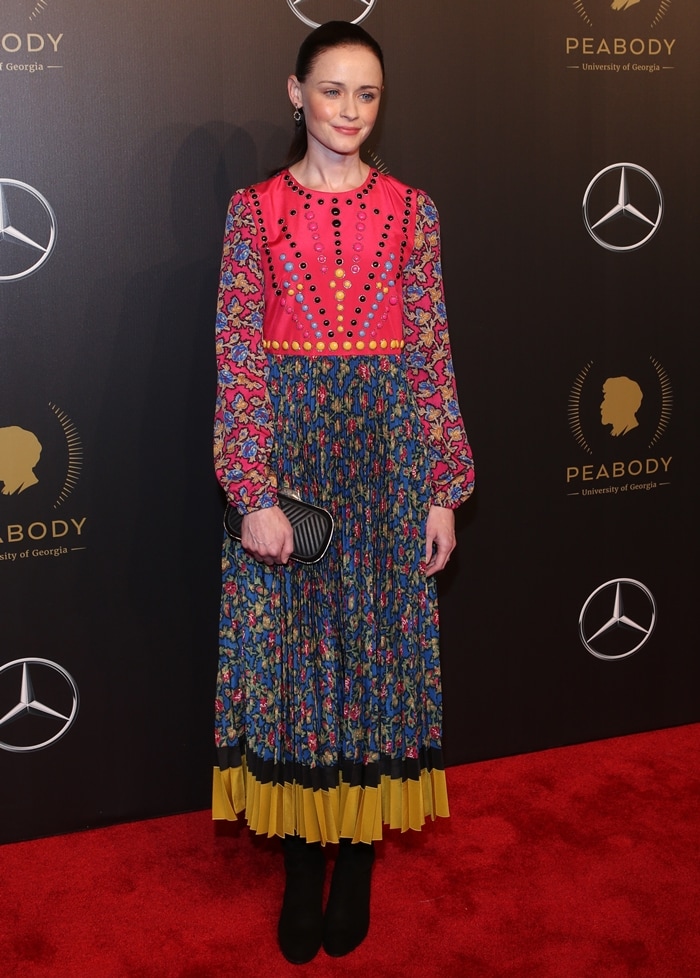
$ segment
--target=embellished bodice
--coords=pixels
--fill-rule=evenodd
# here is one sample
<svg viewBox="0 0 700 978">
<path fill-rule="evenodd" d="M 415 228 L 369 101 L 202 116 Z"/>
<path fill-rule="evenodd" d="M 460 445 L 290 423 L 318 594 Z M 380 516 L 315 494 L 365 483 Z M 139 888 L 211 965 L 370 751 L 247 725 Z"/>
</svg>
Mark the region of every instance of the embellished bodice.
<svg viewBox="0 0 700 978">
<path fill-rule="evenodd" d="M 398 352 L 404 347 L 403 324 L 402 275 L 414 237 L 416 218 L 416 192 L 411 188 L 372 170 L 362 187 L 341 193 L 311 191 L 298 185 L 287 170 L 248 191 L 250 207 L 259 232 L 266 285 L 266 312 L 263 330 L 263 346 L 270 353 L 313 355 L 367 355 Z"/>
</svg>

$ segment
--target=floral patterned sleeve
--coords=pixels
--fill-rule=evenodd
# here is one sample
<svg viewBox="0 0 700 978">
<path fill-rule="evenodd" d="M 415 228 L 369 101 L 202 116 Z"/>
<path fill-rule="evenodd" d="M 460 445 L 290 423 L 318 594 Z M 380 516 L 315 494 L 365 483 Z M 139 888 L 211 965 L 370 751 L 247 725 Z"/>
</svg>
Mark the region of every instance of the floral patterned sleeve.
<svg viewBox="0 0 700 978">
<path fill-rule="evenodd" d="M 439 217 L 434 204 L 428 196 L 419 191 L 417 195 L 417 211 L 414 248 L 404 269 L 403 284 L 405 351 L 409 376 L 415 395 L 422 425 L 431 452 L 433 504 L 454 509 L 466 499 L 473 489 L 474 471 L 473 461 L 459 407 L 449 341 L 441 267 Z"/>
<path fill-rule="evenodd" d="M 264 279 L 261 257 L 257 244 L 258 230 L 245 193 L 240 191 L 233 196 L 228 209 L 223 249 L 216 323 L 216 347 L 218 378 L 214 433 L 214 452 L 216 473 L 229 501 L 241 513 L 276 505 L 276 476 L 269 470 L 268 461 L 273 438 L 272 414 L 267 385 L 267 357 L 262 345 L 262 328 L 264 309 Z"/>
</svg>

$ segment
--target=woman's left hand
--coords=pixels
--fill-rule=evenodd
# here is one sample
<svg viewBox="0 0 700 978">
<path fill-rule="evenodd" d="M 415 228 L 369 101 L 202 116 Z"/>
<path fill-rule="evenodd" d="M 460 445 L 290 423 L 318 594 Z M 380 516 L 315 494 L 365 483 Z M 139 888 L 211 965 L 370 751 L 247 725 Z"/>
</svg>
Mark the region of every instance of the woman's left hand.
<svg viewBox="0 0 700 978">
<path fill-rule="evenodd" d="M 426 575 L 429 576 L 445 568 L 456 545 L 454 510 L 432 505 L 429 511 L 426 526 Z"/>
</svg>

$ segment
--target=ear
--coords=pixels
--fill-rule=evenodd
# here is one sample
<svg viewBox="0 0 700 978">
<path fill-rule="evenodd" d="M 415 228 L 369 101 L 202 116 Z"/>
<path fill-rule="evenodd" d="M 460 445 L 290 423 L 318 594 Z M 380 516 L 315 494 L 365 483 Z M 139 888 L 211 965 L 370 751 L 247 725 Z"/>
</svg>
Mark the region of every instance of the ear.
<svg viewBox="0 0 700 978">
<path fill-rule="evenodd" d="M 300 83 L 295 75 L 290 75 L 288 79 L 288 93 L 290 100 L 295 108 L 300 107 L 303 105 L 302 93 Z"/>
</svg>

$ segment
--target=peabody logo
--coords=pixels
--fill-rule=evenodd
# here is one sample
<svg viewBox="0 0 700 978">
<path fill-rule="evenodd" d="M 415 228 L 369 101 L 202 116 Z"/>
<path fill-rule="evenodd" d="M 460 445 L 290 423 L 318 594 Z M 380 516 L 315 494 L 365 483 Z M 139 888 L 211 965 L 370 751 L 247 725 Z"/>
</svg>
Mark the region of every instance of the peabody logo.
<svg viewBox="0 0 700 978">
<path fill-rule="evenodd" d="M 673 391 L 667 372 L 656 358 L 637 359 L 631 351 L 625 358 L 605 365 L 590 361 L 579 373 L 570 391 L 568 409 L 569 426 L 573 436 L 580 448 L 591 458 L 591 462 L 567 466 L 566 484 L 572 495 L 594 495 L 653 489 L 668 485 L 672 455 L 653 451 L 664 435 L 670 422 L 673 405 Z"/>
<path fill-rule="evenodd" d="M 0 282 L 18 281 L 34 273 L 47 262 L 55 246 L 57 227 L 54 211 L 44 196 L 29 184 L 9 178 L 0 178 Z"/>
<path fill-rule="evenodd" d="M 343 20 L 358 24 L 367 18 L 378 0 L 334 0 L 333 4 L 325 0 L 287 0 L 288 6 L 301 21 L 314 29 L 329 20 Z"/>
<path fill-rule="evenodd" d="M 591 593 L 582 607 L 579 618 L 579 634 L 584 647 L 596 658 L 606 660 L 627 658 L 643 647 L 652 635 L 657 617 L 656 603 L 650 590 L 642 583 L 630 578 L 619 578 L 604 583 Z"/>
<path fill-rule="evenodd" d="M 66 514 L 60 518 L 47 510 L 58 510 L 69 499 L 79 480 L 83 462 L 82 444 L 75 425 L 64 411 L 51 402 L 42 408 L 23 405 L 5 405 L 0 402 L 0 563 L 24 562 L 27 558 L 65 555 L 71 550 L 84 549 L 82 542 L 86 517 Z"/>
<path fill-rule="evenodd" d="M 640 249 L 654 237 L 662 221 L 664 208 L 663 197 L 659 184 L 650 172 L 637 164 L 629 163 L 617 163 L 606 167 L 594 176 L 584 193 L 582 207 L 584 226 L 595 242 L 604 249 L 614 252 L 626 252 Z"/>
<path fill-rule="evenodd" d="M 15 660 L 0 666 L 0 749 L 16 753 L 26 753 L 43 749 L 55 743 L 65 735 L 74 723 L 79 709 L 79 692 L 76 682 L 68 672 L 59 664 L 43 658 L 25 658 Z"/>
<path fill-rule="evenodd" d="M 586 36 L 567 36 L 565 40 L 566 54 L 581 61 L 568 67 L 591 71 L 659 72 L 671 56 L 676 43 L 676 38 L 660 37 L 653 34 L 669 13 L 673 0 L 583 0 L 570 0 L 574 10 L 587 29 Z"/>
</svg>

